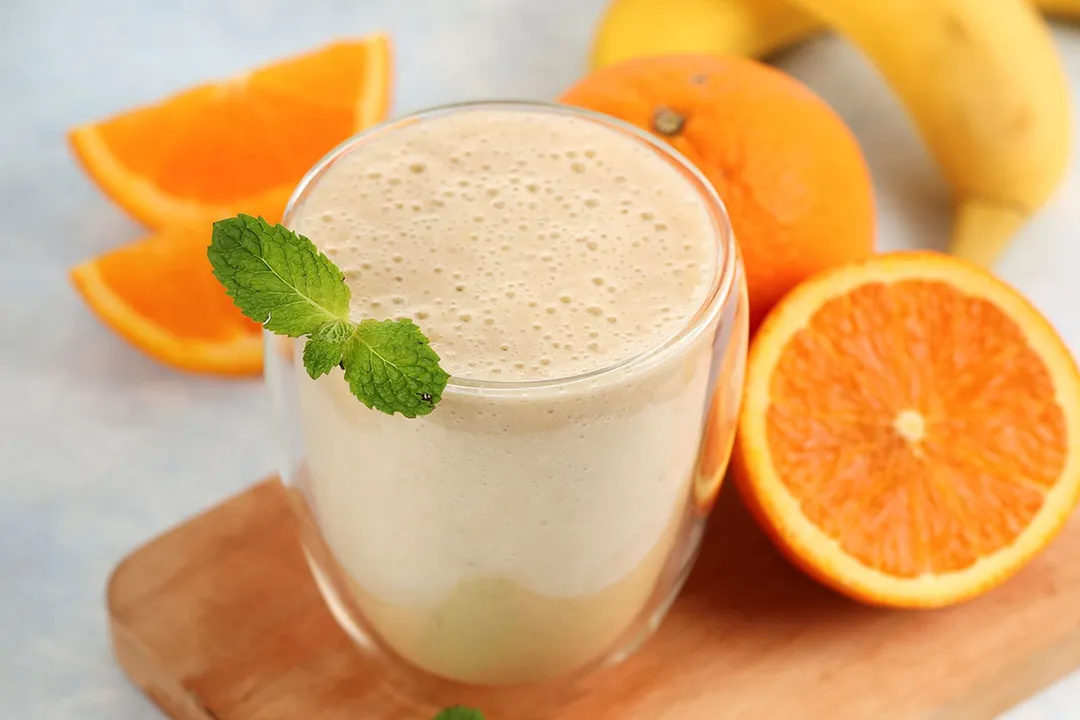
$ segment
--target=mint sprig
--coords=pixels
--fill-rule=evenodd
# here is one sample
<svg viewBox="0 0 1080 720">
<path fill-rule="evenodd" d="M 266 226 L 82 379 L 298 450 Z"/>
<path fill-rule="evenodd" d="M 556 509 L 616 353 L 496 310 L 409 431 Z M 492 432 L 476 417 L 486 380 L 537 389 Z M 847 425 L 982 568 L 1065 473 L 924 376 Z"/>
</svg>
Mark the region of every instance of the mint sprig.
<svg viewBox="0 0 1080 720">
<path fill-rule="evenodd" d="M 243 314 L 277 335 L 308 338 L 303 353 L 303 363 L 310 377 L 317 378 L 340 366 L 353 394 L 367 406 L 389 414 L 399 413 L 409 418 L 429 414 L 439 402 L 449 376 L 439 365 L 439 358 L 418 326 L 408 319 L 352 321 L 349 316 L 350 291 L 340 269 L 307 238 L 278 224 L 272 225 L 262 218 L 242 214 L 214 222 L 211 243 L 207 252 L 215 276 Z"/>
<path fill-rule="evenodd" d="M 484 716 L 480 711 L 467 708 L 460 706 L 455 706 L 446 708 L 439 712 L 432 720 L 484 720 Z"/>
</svg>

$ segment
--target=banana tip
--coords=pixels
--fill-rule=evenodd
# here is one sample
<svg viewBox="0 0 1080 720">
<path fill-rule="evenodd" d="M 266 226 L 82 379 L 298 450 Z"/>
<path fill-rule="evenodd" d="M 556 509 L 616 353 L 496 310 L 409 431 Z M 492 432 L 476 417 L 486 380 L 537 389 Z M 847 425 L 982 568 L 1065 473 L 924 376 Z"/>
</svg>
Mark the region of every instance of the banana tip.
<svg viewBox="0 0 1080 720">
<path fill-rule="evenodd" d="M 1015 235 L 1030 217 L 1030 211 L 1019 204 L 983 199 L 967 199 L 961 201 L 957 207 L 949 249 L 952 254 L 987 268 L 992 266 Z"/>
</svg>

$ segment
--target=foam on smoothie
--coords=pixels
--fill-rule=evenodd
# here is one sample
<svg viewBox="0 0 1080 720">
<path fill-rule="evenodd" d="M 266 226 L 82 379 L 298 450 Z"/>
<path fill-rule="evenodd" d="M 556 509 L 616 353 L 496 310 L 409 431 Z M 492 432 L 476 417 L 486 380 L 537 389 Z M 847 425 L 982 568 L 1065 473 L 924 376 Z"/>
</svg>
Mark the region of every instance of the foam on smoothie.
<svg viewBox="0 0 1080 720">
<path fill-rule="evenodd" d="M 294 226 L 314 241 L 344 272 L 353 295 L 353 317 L 411 317 L 425 330 L 450 374 L 477 379 L 520 380 L 573 375 L 613 364 L 656 346 L 678 331 L 704 300 L 716 268 L 712 221 L 701 199 L 687 193 L 687 179 L 649 146 L 634 142 L 594 122 L 570 116 L 489 110 L 443 116 L 395 129 L 392 143 L 375 137 L 337 160 L 319 181 L 319 192 L 307 196 Z"/>
</svg>

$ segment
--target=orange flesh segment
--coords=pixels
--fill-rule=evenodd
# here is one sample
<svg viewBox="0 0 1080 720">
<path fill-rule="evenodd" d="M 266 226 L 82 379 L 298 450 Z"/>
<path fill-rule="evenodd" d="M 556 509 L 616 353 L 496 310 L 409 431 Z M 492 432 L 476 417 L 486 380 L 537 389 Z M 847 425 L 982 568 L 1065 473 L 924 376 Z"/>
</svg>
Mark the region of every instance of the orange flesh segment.
<svg viewBox="0 0 1080 720">
<path fill-rule="evenodd" d="M 262 367 L 262 332 L 260 326 L 242 315 L 213 276 L 206 252 L 210 229 L 206 224 L 198 223 L 173 228 L 112 251 L 78 266 L 71 271 L 72 282 L 89 307 L 101 321 L 133 345 L 162 362 L 183 370 L 230 375 L 245 375 L 259 372 Z"/>
<path fill-rule="evenodd" d="M 304 173 L 336 144 L 356 131 L 356 99 L 362 94 L 363 72 L 327 72 L 334 65 L 350 68 L 362 67 L 368 50 L 357 44 L 339 44 L 317 55 L 262 69 L 238 80 L 192 88 L 158 104 L 128 113 L 102 123 L 97 130 L 118 161 L 134 174 L 155 179 L 155 184 L 167 193 L 181 197 L 194 197 L 210 203 L 226 203 L 239 197 L 247 197 L 284 184 L 295 184 Z"/>
<path fill-rule="evenodd" d="M 391 65 L 389 40 L 381 34 L 352 41 L 335 43 L 228 80 L 193 87 L 155 103 L 128 111 L 103 121 L 74 128 L 69 134 L 72 150 L 90 177 L 119 205 L 149 227 L 156 228 L 200 218 L 208 221 L 240 211 L 270 213 L 282 210 L 268 205 L 281 188 L 292 189 L 312 166 L 339 143 L 384 118 L 389 104 Z"/>
<path fill-rule="evenodd" d="M 966 294 L 942 281 L 904 280 L 887 283 L 869 282 L 824 302 L 782 350 L 770 383 L 765 435 L 776 473 L 808 519 L 861 563 L 891 575 L 908 578 L 960 570 L 1012 543 L 1039 511 L 1047 493 L 1065 470 L 1069 441 L 1067 425 L 1048 368 L 1028 344 L 1018 325 L 988 300 Z"/>
<path fill-rule="evenodd" d="M 213 277 L 206 251 L 209 240 L 209 227 L 199 227 L 197 233 L 194 228 L 189 233 L 165 232 L 110 252 L 95 261 L 102 282 L 109 287 L 115 297 L 154 325 L 167 329 L 174 337 L 213 341 L 228 341 L 240 334 L 258 334 L 261 328 L 237 310 L 219 282 Z"/>
</svg>

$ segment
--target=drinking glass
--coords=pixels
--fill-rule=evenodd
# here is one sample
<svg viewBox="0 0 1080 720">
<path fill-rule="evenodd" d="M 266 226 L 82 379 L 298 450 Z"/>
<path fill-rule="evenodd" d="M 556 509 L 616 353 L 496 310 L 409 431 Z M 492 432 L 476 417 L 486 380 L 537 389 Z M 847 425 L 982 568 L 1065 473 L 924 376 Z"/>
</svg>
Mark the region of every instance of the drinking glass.
<svg viewBox="0 0 1080 720">
<path fill-rule="evenodd" d="M 283 452 L 279 471 L 297 507 L 302 545 L 318 588 L 335 619 L 357 647 L 416 696 L 433 705 L 475 702 L 490 713 L 495 699 L 531 691 L 550 700 L 597 668 L 620 662 L 657 629 L 691 569 L 733 440 L 747 345 L 747 299 L 741 263 L 724 206 L 702 174 L 670 146 L 619 120 L 579 109 L 539 103 L 482 104 L 524 113 L 566 113 L 600 125 L 654 151 L 680 173 L 711 218 L 717 268 L 704 301 L 679 331 L 656 346 L 604 368 L 568 377 L 514 383 L 451 376 L 438 407 L 429 415 L 412 420 L 371 411 L 352 396 L 338 372 L 313 381 L 298 362 L 304 342 L 266 334 L 266 379 L 274 401 Z M 436 108 L 381 124 L 344 142 L 313 168 L 293 193 L 283 223 L 293 227 L 307 195 L 336 159 L 403 126 L 448 113 L 468 112 L 480 103 Z"/>
</svg>

